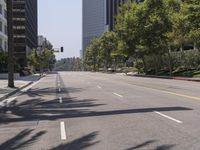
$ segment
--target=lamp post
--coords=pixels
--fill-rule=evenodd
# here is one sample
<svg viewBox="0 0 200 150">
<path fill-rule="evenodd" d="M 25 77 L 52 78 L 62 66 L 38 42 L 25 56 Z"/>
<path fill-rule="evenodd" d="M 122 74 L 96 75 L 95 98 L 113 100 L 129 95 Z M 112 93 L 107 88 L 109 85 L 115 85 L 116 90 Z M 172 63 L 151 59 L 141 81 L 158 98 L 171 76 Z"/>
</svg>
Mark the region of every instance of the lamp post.
<svg viewBox="0 0 200 150">
<path fill-rule="evenodd" d="M 14 84 L 14 60 L 13 62 L 14 47 L 13 30 L 13 0 L 7 0 L 7 22 L 8 38 L 8 87 L 14 88 L 15 87 Z"/>
</svg>

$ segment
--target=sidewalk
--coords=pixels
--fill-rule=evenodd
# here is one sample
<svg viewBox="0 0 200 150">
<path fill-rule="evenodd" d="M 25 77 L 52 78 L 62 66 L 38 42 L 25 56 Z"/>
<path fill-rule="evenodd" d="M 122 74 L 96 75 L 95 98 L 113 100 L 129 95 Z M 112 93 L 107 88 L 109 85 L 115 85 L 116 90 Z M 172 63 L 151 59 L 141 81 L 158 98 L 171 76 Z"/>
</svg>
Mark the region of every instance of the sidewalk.
<svg viewBox="0 0 200 150">
<path fill-rule="evenodd" d="M 174 77 L 166 76 L 162 76 L 150 75 L 146 75 L 132 74 L 127 74 L 127 76 L 144 77 L 142 78 L 154 78 L 165 79 L 180 80 L 187 81 L 200 82 L 200 78 L 184 77 L 172 76 Z"/>
<path fill-rule="evenodd" d="M 9 88 L 8 85 L 8 81 L 3 79 L 0 79 L 0 101 L 1 101 L 16 93 L 20 90 L 26 87 L 31 84 L 35 81 L 39 80 L 41 77 L 37 74 L 35 75 L 28 76 L 24 77 L 21 77 L 15 80 L 15 87 L 17 88 Z"/>
</svg>

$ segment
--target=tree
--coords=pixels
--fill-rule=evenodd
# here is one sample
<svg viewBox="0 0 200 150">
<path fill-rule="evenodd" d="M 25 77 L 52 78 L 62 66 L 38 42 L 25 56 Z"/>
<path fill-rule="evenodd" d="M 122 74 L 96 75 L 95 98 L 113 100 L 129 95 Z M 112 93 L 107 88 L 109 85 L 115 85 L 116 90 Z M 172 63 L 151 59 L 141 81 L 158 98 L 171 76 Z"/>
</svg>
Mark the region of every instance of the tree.
<svg viewBox="0 0 200 150">
<path fill-rule="evenodd" d="M 56 61 L 55 60 L 55 56 L 52 50 L 50 50 L 46 48 L 40 53 L 42 54 L 38 54 L 36 50 L 34 48 L 31 54 L 28 59 L 29 63 L 29 65 L 33 66 L 35 69 L 36 70 L 40 70 L 40 73 L 43 74 L 44 69 L 52 70 L 53 66 Z"/>
<path fill-rule="evenodd" d="M 98 69 L 96 68 L 99 68 L 100 63 L 99 59 L 98 55 L 99 57 L 100 45 L 100 38 L 94 38 L 86 49 L 85 55 L 84 58 L 85 69 L 87 70 L 87 69 L 95 71 Z"/>
<path fill-rule="evenodd" d="M 111 66 L 113 62 L 113 58 L 116 59 L 116 57 L 114 57 L 118 55 L 115 55 L 117 51 L 116 52 L 117 48 L 118 41 L 117 38 L 117 34 L 116 36 L 115 32 L 105 32 L 100 38 L 100 49 L 98 58 L 99 62 L 103 65 L 106 70 L 110 67 L 111 67 Z"/>
<path fill-rule="evenodd" d="M 188 9 L 187 10 L 187 18 L 190 28 L 189 34 L 189 38 L 194 42 L 194 45 L 195 49 L 200 49 L 200 1 L 198 0 L 190 0 L 190 1 L 186 3 Z"/>
<path fill-rule="evenodd" d="M 122 49 L 123 54 L 126 58 L 127 59 L 134 54 L 136 47 L 138 39 L 138 23 L 136 15 L 137 10 L 140 8 L 140 7 L 141 6 L 136 3 L 134 3 L 128 2 L 121 6 L 119 14 L 116 18 L 115 32 L 119 38 L 119 41 L 121 41 L 120 49 Z"/>
</svg>

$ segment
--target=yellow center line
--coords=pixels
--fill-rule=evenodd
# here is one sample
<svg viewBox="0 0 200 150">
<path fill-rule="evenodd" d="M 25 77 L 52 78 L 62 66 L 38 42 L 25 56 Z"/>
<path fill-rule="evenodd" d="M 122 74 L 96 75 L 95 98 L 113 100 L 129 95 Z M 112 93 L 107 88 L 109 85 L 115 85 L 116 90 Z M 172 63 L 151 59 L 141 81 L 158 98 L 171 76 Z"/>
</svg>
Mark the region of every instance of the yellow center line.
<svg viewBox="0 0 200 150">
<path fill-rule="evenodd" d="M 168 91 L 158 90 L 163 93 L 164 93 L 178 96 L 191 99 L 194 100 L 200 100 L 200 97 L 196 97 L 183 94 L 172 92 Z"/>
</svg>

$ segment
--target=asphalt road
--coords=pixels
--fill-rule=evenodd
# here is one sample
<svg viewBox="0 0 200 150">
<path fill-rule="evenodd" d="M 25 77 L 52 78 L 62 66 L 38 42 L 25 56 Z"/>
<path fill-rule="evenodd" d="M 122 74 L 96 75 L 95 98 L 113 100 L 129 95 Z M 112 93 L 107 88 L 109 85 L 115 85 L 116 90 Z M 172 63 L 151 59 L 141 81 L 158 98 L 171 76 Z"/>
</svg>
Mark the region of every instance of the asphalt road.
<svg viewBox="0 0 200 150">
<path fill-rule="evenodd" d="M 162 79 L 140 78 L 109 74 L 82 72 L 61 72 L 47 75 L 46 77 L 5 101 L 6 107 L 0 109 L 0 150 L 91 150 L 200 150 L 200 83 Z"/>
</svg>

